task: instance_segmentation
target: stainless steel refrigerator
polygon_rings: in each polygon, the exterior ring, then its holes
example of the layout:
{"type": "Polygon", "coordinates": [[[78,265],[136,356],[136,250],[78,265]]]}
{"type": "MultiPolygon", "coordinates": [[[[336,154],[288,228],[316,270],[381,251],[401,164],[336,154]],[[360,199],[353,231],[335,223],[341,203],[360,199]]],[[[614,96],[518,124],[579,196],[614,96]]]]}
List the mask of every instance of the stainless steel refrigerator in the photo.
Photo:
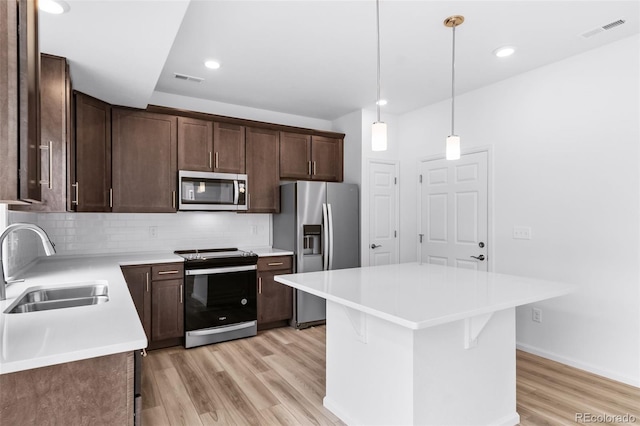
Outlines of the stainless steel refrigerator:
{"type": "MultiPolygon", "coordinates": [[[[360,267],[359,192],[356,184],[304,181],[281,184],[280,188],[281,213],[273,215],[273,246],[280,249],[290,250],[295,253],[295,272],[299,273],[360,267]]],[[[292,327],[303,328],[324,322],[326,318],[325,300],[318,297],[299,290],[294,290],[294,301],[292,327]]]]}

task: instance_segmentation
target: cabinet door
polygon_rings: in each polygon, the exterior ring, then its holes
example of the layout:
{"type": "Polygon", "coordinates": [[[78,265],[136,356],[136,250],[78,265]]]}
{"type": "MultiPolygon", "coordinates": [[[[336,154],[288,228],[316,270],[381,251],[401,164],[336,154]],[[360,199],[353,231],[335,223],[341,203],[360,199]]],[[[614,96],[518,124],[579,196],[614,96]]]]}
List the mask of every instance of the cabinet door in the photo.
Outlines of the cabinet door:
{"type": "Polygon", "coordinates": [[[315,180],[341,182],[343,179],[343,141],[340,139],[336,139],[319,136],[312,136],[311,146],[312,148],[312,179],[315,180]]]}
{"type": "Polygon", "coordinates": [[[18,125],[19,121],[18,104],[18,53],[17,2],[1,1],[0,6],[0,202],[16,201],[19,197],[18,190],[18,125]]]}
{"type": "Polygon", "coordinates": [[[293,314],[293,295],[292,288],[274,281],[274,275],[290,273],[291,270],[269,271],[263,271],[259,272],[258,277],[259,281],[258,286],[258,324],[264,324],[291,319],[293,314]]]}
{"type": "Polygon", "coordinates": [[[275,213],[279,212],[280,205],[279,178],[279,135],[277,131],[253,128],[247,128],[246,152],[249,198],[248,212],[275,213]]]}
{"type": "Polygon", "coordinates": [[[213,164],[215,172],[245,174],[245,130],[244,126],[216,122],[214,125],[214,140],[213,138],[214,147],[213,164]]]}
{"type": "Polygon", "coordinates": [[[171,279],[173,280],[152,281],[152,292],[151,296],[152,311],[151,332],[153,341],[157,341],[172,338],[182,337],[184,333],[184,328],[183,324],[184,318],[183,293],[183,279],[171,279]]]}
{"type": "Polygon", "coordinates": [[[41,200],[39,143],[40,139],[40,125],[39,121],[40,109],[39,77],[40,73],[40,57],[38,41],[38,17],[37,2],[32,0],[18,0],[18,42],[19,62],[18,66],[19,76],[19,128],[20,170],[19,176],[20,186],[20,199],[37,202],[41,200]]]}
{"type": "Polygon", "coordinates": [[[76,162],[75,166],[76,182],[72,185],[75,193],[69,194],[77,212],[106,212],[111,211],[110,203],[111,173],[111,105],[78,92],[75,95],[75,156],[76,162]]]}
{"type": "Polygon", "coordinates": [[[151,280],[150,282],[151,268],[148,266],[123,266],[121,268],[128,287],[148,340],[151,341],[151,280]]]}
{"type": "Polygon", "coordinates": [[[280,177],[284,179],[310,179],[311,175],[311,137],[308,135],[304,135],[284,132],[280,132],[280,151],[279,155],[280,173],[280,177]]]}
{"type": "Polygon", "coordinates": [[[67,207],[66,199],[67,195],[67,187],[66,183],[67,171],[66,154],[67,156],[68,135],[67,122],[70,111],[67,97],[69,81],[67,71],[67,64],[64,58],[47,55],[41,55],[40,89],[41,103],[41,174],[42,204],[38,204],[38,210],[43,210],[49,212],[65,212],[67,207]]]}
{"type": "Polygon", "coordinates": [[[178,117],[178,169],[182,170],[203,171],[207,172],[213,170],[213,122],[183,117],[178,117]]]}
{"type": "Polygon", "coordinates": [[[113,212],[175,212],[177,169],[177,117],[134,110],[114,108],[112,120],[113,190],[113,212]]]}

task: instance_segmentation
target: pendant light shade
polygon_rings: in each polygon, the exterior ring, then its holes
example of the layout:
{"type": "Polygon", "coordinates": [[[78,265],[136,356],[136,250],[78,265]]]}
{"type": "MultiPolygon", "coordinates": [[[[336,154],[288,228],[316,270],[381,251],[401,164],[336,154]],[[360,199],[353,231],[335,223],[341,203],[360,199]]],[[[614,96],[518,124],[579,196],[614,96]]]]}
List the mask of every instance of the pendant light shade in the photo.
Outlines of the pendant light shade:
{"type": "Polygon", "coordinates": [[[383,122],[378,121],[373,123],[372,128],[372,151],[387,151],[387,124],[383,122]]]}
{"type": "Polygon", "coordinates": [[[459,15],[453,15],[444,20],[444,26],[452,28],[452,60],[451,73],[452,77],[451,94],[451,133],[446,140],[446,160],[456,160],[460,159],[460,137],[454,133],[455,104],[455,31],[457,26],[461,25],[464,21],[464,17],[459,15]]]}
{"type": "Polygon", "coordinates": [[[377,100],[376,104],[377,108],[377,119],[372,126],[372,145],[371,147],[372,151],[387,151],[387,127],[386,123],[382,122],[380,118],[380,107],[381,103],[380,94],[380,35],[379,12],[379,0],[376,0],[376,18],[377,40],[377,100]]]}
{"type": "Polygon", "coordinates": [[[456,160],[460,159],[460,137],[456,135],[451,135],[446,138],[446,160],[456,160]]]}

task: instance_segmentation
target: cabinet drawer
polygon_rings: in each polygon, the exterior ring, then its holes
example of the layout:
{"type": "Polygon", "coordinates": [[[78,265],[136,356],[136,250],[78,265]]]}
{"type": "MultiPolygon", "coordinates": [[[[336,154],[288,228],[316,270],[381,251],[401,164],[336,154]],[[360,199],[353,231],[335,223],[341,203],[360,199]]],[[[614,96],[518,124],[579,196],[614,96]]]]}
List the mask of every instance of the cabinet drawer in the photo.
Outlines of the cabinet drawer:
{"type": "Polygon", "coordinates": [[[181,263],[171,263],[169,264],[160,264],[151,266],[152,274],[152,280],[156,281],[157,280],[182,279],[184,271],[184,265],[181,263]]]}
{"type": "Polygon", "coordinates": [[[292,270],[292,256],[271,256],[267,257],[262,257],[258,259],[258,271],[279,270],[292,270]]]}

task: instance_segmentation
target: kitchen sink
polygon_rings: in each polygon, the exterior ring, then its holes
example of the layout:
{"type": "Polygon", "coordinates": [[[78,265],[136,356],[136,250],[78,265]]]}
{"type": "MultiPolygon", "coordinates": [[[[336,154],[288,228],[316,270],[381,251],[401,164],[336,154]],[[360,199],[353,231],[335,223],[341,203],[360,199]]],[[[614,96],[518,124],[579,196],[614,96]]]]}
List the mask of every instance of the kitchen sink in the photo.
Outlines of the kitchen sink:
{"type": "Polygon", "coordinates": [[[108,284],[96,283],[70,287],[42,288],[29,291],[22,296],[18,301],[14,303],[4,312],[10,314],[32,312],[75,307],[101,304],[109,301],[108,288],[108,284]]]}

